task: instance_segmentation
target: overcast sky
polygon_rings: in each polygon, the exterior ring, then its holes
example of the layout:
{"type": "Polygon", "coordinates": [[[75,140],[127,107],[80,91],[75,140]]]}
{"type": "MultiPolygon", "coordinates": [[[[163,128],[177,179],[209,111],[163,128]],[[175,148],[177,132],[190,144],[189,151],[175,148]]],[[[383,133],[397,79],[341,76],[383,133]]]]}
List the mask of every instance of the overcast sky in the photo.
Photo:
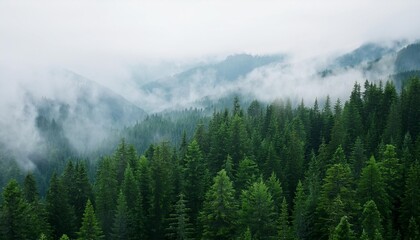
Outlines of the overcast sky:
{"type": "Polygon", "coordinates": [[[166,58],[164,59],[197,58],[209,55],[227,54],[237,52],[257,53],[292,52],[307,55],[354,48],[366,41],[373,41],[406,38],[412,39],[420,37],[420,0],[408,1],[368,1],[364,0],[342,1],[291,1],[286,0],[274,1],[248,1],[244,0],[206,1],[185,0],[177,1],[133,1],[83,0],[61,1],[25,1],[3,0],[0,3],[0,42],[1,62],[14,61],[35,61],[58,63],[70,63],[115,58],[128,60],[166,58]]]}
{"type": "Polygon", "coordinates": [[[204,1],[197,0],[165,1],[125,1],[95,0],[47,1],[43,0],[31,1],[0,0],[0,70],[7,68],[16,68],[20,71],[29,71],[27,66],[52,66],[70,69],[112,88],[117,88],[115,79],[130,78],[129,67],[142,64],[156,65],[162,60],[184,64],[209,58],[222,57],[235,53],[267,54],[272,53],[287,53],[296,57],[305,58],[351,50],[366,42],[377,41],[389,41],[403,39],[414,40],[420,38],[420,1],[416,0],[379,0],[369,1],[363,0],[341,1],[334,0],[300,1],[285,0],[273,1],[220,0],[204,1]],[[23,70],[18,66],[24,66],[23,70]]]}

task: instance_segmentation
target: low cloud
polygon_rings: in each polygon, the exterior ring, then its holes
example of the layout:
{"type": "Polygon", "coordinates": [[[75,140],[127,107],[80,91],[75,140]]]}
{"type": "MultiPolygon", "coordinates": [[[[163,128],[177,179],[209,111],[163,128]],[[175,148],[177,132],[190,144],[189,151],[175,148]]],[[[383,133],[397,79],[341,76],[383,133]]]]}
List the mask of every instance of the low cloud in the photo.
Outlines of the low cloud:
{"type": "MultiPolygon", "coordinates": [[[[385,79],[392,70],[392,56],[386,58],[371,71],[365,71],[363,67],[355,69],[339,69],[323,79],[318,73],[327,67],[328,58],[354,49],[366,42],[387,42],[404,39],[410,42],[420,38],[420,2],[416,0],[393,1],[383,0],[364,1],[360,0],[346,2],[329,0],[313,1],[220,1],[193,1],[189,0],[173,1],[116,1],[112,0],[36,1],[23,1],[3,0],[0,4],[0,138],[13,151],[22,167],[29,169],[33,166],[26,153],[37,151],[42,141],[34,121],[38,110],[32,103],[33,99],[50,99],[73,106],[77,103],[79,91],[74,86],[74,82],[60,72],[63,68],[77,73],[112,90],[131,102],[151,112],[156,112],[167,109],[188,107],[203,96],[220,97],[229,92],[242,91],[265,101],[271,101],[277,98],[286,98],[311,104],[315,98],[323,98],[328,94],[333,98],[347,97],[355,81],[385,79]],[[256,69],[237,81],[220,85],[214,84],[214,72],[197,72],[190,80],[186,88],[173,87],[170,93],[172,97],[168,99],[167,92],[161,90],[145,91],[140,88],[145,84],[164,78],[170,78],[192,66],[219,60],[236,53],[246,53],[258,55],[284,53],[291,57],[289,61],[256,69]]],[[[98,139],[106,138],[105,126],[109,125],[99,110],[98,115],[90,118],[81,119],[65,130],[73,145],[79,149],[96,146],[98,139]],[[104,120],[106,124],[94,124],[104,120]]],[[[93,94],[91,100],[93,104],[98,98],[93,94]]]]}

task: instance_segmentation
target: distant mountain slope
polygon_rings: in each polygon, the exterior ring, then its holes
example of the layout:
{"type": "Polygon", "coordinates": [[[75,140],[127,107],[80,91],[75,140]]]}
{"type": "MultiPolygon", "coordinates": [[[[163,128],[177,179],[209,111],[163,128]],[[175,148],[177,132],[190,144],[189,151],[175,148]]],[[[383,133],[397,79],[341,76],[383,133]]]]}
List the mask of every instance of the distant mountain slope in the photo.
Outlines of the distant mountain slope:
{"type": "Polygon", "coordinates": [[[225,60],[216,63],[198,66],[172,76],[154,81],[148,83],[142,86],[142,91],[164,100],[164,101],[174,103],[170,106],[178,105],[176,106],[185,107],[194,102],[198,99],[211,96],[216,98],[221,94],[226,95],[225,90],[228,90],[230,86],[236,83],[242,78],[256,69],[262,67],[281,62],[285,60],[285,55],[271,55],[257,56],[245,54],[229,55],[225,60]]]}
{"type": "Polygon", "coordinates": [[[352,51],[337,58],[335,61],[339,66],[345,68],[354,67],[364,62],[372,62],[377,61],[385,55],[390,53],[395,52],[395,46],[390,47],[377,44],[373,43],[369,43],[363,45],[352,51]]]}
{"type": "Polygon", "coordinates": [[[56,142],[52,145],[58,144],[62,148],[65,144],[70,149],[79,150],[76,152],[84,152],[96,149],[102,141],[110,136],[112,131],[133,125],[137,122],[142,121],[147,115],[145,111],[131,103],[111,90],[74,72],[63,70],[53,71],[51,75],[57,86],[52,90],[56,95],[37,96],[27,90],[26,98],[25,102],[28,108],[34,108],[35,112],[36,126],[41,136],[45,142],[56,142]],[[51,133],[51,128],[55,129],[51,133]]]}
{"type": "Polygon", "coordinates": [[[420,70],[420,43],[414,43],[416,44],[411,44],[402,49],[398,52],[395,64],[396,73],[397,73],[420,70]]]}

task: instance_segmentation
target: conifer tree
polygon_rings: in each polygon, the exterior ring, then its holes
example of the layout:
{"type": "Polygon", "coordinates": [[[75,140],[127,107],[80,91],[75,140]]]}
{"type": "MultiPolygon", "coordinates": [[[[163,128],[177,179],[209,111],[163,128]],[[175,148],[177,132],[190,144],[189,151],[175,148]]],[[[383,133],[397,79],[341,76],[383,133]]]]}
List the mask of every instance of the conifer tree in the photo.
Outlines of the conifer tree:
{"type": "Polygon", "coordinates": [[[257,164],[251,159],[247,157],[244,158],[244,159],[240,161],[235,180],[235,189],[240,192],[237,193],[239,194],[242,190],[246,189],[256,181],[259,176],[259,170],[257,164]]]}
{"type": "Polygon", "coordinates": [[[128,239],[128,227],[129,229],[128,222],[129,224],[128,217],[128,209],[127,204],[125,198],[125,196],[122,191],[120,191],[117,202],[117,206],[112,229],[111,235],[112,239],[119,240],[117,239],[123,240],[128,239]]]}
{"type": "Polygon", "coordinates": [[[13,179],[8,182],[3,191],[3,201],[1,205],[0,218],[0,227],[1,239],[7,240],[22,239],[33,239],[39,234],[29,231],[33,229],[29,228],[31,225],[31,216],[30,207],[24,198],[23,192],[22,191],[16,180],[13,179]]]}
{"type": "Polygon", "coordinates": [[[284,196],[281,184],[280,182],[274,173],[275,172],[273,172],[266,182],[266,184],[270,193],[272,196],[274,203],[274,204],[276,215],[279,215],[280,213],[282,200],[284,196]]]}
{"type": "Polygon", "coordinates": [[[406,239],[412,240],[416,240],[420,239],[420,235],[418,226],[414,217],[410,217],[408,228],[407,235],[406,239]]]}
{"type": "Polygon", "coordinates": [[[69,236],[75,236],[75,218],[74,211],[69,204],[69,201],[62,185],[56,174],[53,174],[50,182],[50,186],[47,193],[46,200],[46,207],[48,215],[48,221],[52,228],[53,232],[53,237],[58,238],[64,234],[66,234],[69,236]]]}
{"type": "Polygon", "coordinates": [[[185,160],[186,164],[184,171],[184,180],[185,184],[184,188],[186,197],[188,200],[187,206],[191,210],[189,213],[191,220],[194,224],[197,220],[198,213],[201,208],[204,199],[207,182],[208,174],[201,151],[197,142],[194,139],[189,145],[186,154],[185,160]]]}
{"type": "Polygon", "coordinates": [[[108,239],[112,228],[117,204],[118,190],[118,184],[115,170],[112,163],[112,158],[106,157],[101,160],[99,164],[98,169],[96,176],[95,188],[96,204],[96,210],[99,221],[104,232],[106,238],[108,239]]]}
{"type": "Polygon", "coordinates": [[[273,238],[276,234],[276,225],[273,216],[275,216],[274,205],[271,194],[269,193],[268,189],[264,183],[261,180],[251,185],[247,190],[242,193],[241,197],[242,203],[240,211],[240,220],[244,229],[248,225],[253,235],[253,237],[257,239],[266,239],[273,238]]]}
{"type": "Polygon", "coordinates": [[[81,240],[98,240],[103,238],[103,234],[98,221],[95,216],[94,209],[90,200],[88,199],[85,210],[83,215],[82,224],[79,232],[78,233],[78,239],[81,240]]]}
{"type": "Polygon", "coordinates": [[[167,233],[166,236],[169,239],[184,240],[194,239],[192,238],[194,231],[192,225],[189,220],[188,211],[190,210],[186,206],[186,200],[184,194],[180,193],[179,198],[174,207],[174,213],[170,214],[169,221],[169,226],[166,230],[167,233]]]}
{"type": "Polygon", "coordinates": [[[412,216],[417,223],[420,219],[420,204],[417,202],[420,198],[420,166],[417,162],[411,167],[406,180],[405,192],[404,197],[402,201],[401,212],[401,220],[403,229],[406,229],[409,224],[409,221],[412,216]]]}
{"type": "Polygon", "coordinates": [[[297,186],[294,200],[293,219],[293,228],[295,235],[296,239],[303,239],[305,238],[306,230],[306,201],[307,197],[306,197],[302,183],[299,181],[297,186]]]}
{"type": "Polygon", "coordinates": [[[278,233],[278,239],[285,240],[293,239],[291,232],[291,229],[289,225],[289,218],[288,207],[287,202],[285,197],[284,196],[282,201],[281,208],[281,209],[278,221],[278,225],[277,229],[278,233]]]}
{"type": "Polygon", "coordinates": [[[383,229],[381,222],[382,222],[381,216],[374,201],[373,200],[369,200],[369,201],[365,203],[364,208],[362,215],[362,226],[364,230],[369,238],[370,239],[374,239],[377,231],[382,235],[383,229]]]}
{"type": "Polygon", "coordinates": [[[231,181],[227,175],[225,170],[223,168],[213,180],[213,184],[206,194],[206,198],[203,205],[203,209],[200,215],[200,221],[203,227],[203,239],[230,239],[234,236],[237,217],[237,207],[234,189],[231,181]]]}
{"type": "Polygon", "coordinates": [[[141,202],[141,198],[138,185],[133,173],[130,163],[129,165],[128,163],[124,174],[124,178],[121,186],[121,190],[125,197],[126,202],[127,206],[127,239],[135,239],[144,237],[143,231],[144,233],[143,220],[143,211],[141,202]]]}
{"type": "Polygon", "coordinates": [[[340,221],[340,222],[335,229],[331,238],[333,240],[351,240],[355,239],[353,231],[352,231],[350,223],[348,222],[348,218],[347,216],[343,216],[340,221]]]}
{"type": "Polygon", "coordinates": [[[380,211],[382,216],[386,217],[389,215],[390,209],[389,197],[385,189],[385,184],[382,177],[380,170],[376,162],[374,157],[372,156],[369,161],[367,166],[362,169],[362,173],[360,179],[357,194],[359,200],[361,204],[366,202],[370,200],[373,200],[380,211]]]}

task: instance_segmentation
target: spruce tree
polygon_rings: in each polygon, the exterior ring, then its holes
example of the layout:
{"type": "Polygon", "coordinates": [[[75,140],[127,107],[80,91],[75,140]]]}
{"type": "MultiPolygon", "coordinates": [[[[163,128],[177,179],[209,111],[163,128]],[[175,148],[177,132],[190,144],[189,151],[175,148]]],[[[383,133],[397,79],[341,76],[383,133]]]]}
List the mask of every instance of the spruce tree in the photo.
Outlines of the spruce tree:
{"type": "Polygon", "coordinates": [[[206,198],[204,202],[202,211],[200,214],[200,221],[203,227],[203,239],[232,239],[236,230],[235,228],[237,219],[237,208],[234,189],[231,181],[227,175],[225,170],[223,168],[213,180],[213,184],[206,194],[206,198]]]}
{"type": "Polygon", "coordinates": [[[35,239],[39,234],[29,231],[32,230],[29,226],[34,223],[32,223],[30,207],[24,198],[23,192],[22,191],[16,180],[12,179],[8,183],[3,190],[3,201],[1,206],[0,217],[0,227],[1,239],[7,240],[22,239],[35,239]]]}
{"type": "Polygon", "coordinates": [[[119,239],[122,240],[128,239],[128,231],[129,225],[128,227],[129,222],[128,217],[128,210],[127,203],[125,197],[125,196],[122,191],[120,191],[117,202],[117,206],[114,219],[113,224],[111,235],[111,238],[117,240],[119,239]]]}
{"type": "Polygon", "coordinates": [[[373,156],[372,156],[369,161],[367,166],[362,169],[362,173],[360,178],[358,187],[357,192],[358,198],[361,204],[362,204],[370,200],[373,200],[380,211],[383,217],[388,217],[390,210],[390,206],[389,197],[385,189],[385,184],[382,177],[380,169],[373,156]]]}
{"type": "Polygon", "coordinates": [[[174,213],[171,213],[168,220],[169,222],[169,226],[166,230],[167,234],[166,235],[167,239],[186,240],[193,239],[194,230],[189,220],[188,211],[190,210],[186,206],[186,200],[184,194],[180,193],[179,198],[174,207],[174,213]]]}
{"type": "Polygon", "coordinates": [[[269,239],[275,237],[276,233],[276,226],[274,216],[275,216],[274,205],[271,194],[270,194],[266,185],[261,180],[251,185],[247,190],[242,193],[241,197],[242,203],[240,211],[240,220],[244,229],[248,225],[255,239],[269,239]]]}
{"type": "Polygon", "coordinates": [[[289,218],[288,207],[287,202],[285,197],[283,197],[282,203],[281,205],[281,209],[278,221],[278,225],[277,230],[278,239],[284,240],[288,240],[293,239],[293,237],[291,233],[291,229],[289,225],[289,218]]]}
{"type": "Polygon", "coordinates": [[[351,240],[355,239],[354,236],[354,232],[352,231],[350,223],[348,222],[348,218],[347,216],[343,216],[340,221],[340,222],[335,229],[331,238],[333,240],[351,240]]]}
{"type": "Polygon", "coordinates": [[[46,207],[48,215],[48,221],[52,228],[53,232],[53,237],[56,239],[65,234],[72,237],[75,236],[75,219],[74,211],[69,203],[68,196],[63,187],[62,184],[56,174],[53,174],[47,194],[46,199],[46,207]]]}
{"type": "Polygon", "coordinates": [[[95,188],[96,204],[96,208],[97,216],[103,230],[106,238],[108,239],[112,228],[117,204],[118,190],[118,185],[115,168],[113,166],[111,158],[105,156],[99,163],[98,170],[96,176],[95,188]]]}
{"type": "Polygon", "coordinates": [[[382,220],[381,216],[374,201],[373,200],[369,200],[369,201],[365,203],[364,208],[362,215],[362,225],[363,229],[366,233],[370,239],[374,239],[376,234],[376,230],[377,232],[378,230],[381,235],[383,231],[382,223],[381,225],[382,220]]]}
{"type": "Polygon", "coordinates": [[[94,209],[90,200],[88,199],[85,210],[83,215],[82,224],[80,229],[78,233],[78,239],[81,240],[98,240],[103,238],[103,234],[98,221],[96,218],[95,214],[94,209]]]}
{"type": "Polygon", "coordinates": [[[294,200],[293,219],[293,228],[295,235],[296,239],[303,239],[305,238],[306,230],[306,217],[307,213],[306,202],[306,196],[302,183],[299,181],[297,186],[294,200]]]}

